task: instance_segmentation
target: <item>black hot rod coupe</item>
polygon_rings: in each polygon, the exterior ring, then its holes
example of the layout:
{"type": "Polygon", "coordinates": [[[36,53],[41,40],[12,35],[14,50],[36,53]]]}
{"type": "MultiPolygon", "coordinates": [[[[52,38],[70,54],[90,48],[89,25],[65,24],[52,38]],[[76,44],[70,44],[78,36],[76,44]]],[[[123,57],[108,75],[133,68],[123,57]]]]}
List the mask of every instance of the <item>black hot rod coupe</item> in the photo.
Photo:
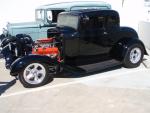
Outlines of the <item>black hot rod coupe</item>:
{"type": "Polygon", "coordinates": [[[112,10],[101,10],[92,9],[88,10],[81,10],[77,11],[63,12],[59,14],[56,28],[50,29],[47,32],[48,38],[39,39],[35,42],[33,42],[29,35],[21,34],[11,38],[3,40],[2,44],[3,48],[2,52],[6,60],[6,67],[10,69],[10,74],[13,76],[18,76],[20,81],[24,87],[37,87],[46,84],[51,76],[60,72],[68,66],[73,67],[77,67],[81,65],[93,64],[99,62],[106,61],[112,59],[116,60],[123,64],[123,66],[129,68],[133,68],[139,66],[142,61],[144,54],[147,54],[144,44],[140,41],[136,32],[134,29],[127,27],[120,27],[120,20],[119,15],[116,11],[112,10]]]}

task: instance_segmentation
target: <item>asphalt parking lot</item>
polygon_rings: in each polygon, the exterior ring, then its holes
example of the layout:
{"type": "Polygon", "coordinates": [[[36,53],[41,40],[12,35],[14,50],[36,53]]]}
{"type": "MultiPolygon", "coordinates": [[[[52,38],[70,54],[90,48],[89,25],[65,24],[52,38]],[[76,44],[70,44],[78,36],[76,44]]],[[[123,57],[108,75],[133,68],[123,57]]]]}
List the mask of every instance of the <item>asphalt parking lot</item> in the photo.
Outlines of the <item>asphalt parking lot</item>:
{"type": "MultiPolygon", "coordinates": [[[[145,66],[145,63],[143,63],[137,68],[131,69],[127,69],[122,67],[113,69],[108,71],[104,71],[100,73],[94,73],[96,74],[80,77],[68,77],[64,74],[61,76],[56,78],[50,83],[42,87],[31,89],[27,89],[22,86],[19,81],[14,78],[9,76],[9,71],[4,68],[4,61],[0,59],[0,113],[27,113],[25,112],[32,113],[50,113],[48,112],[55,113],[149,113],[150,111],[150,68],[145,66]]],[[[150,62],[150,59],[145,58],[144,62],[150,62]]]]}

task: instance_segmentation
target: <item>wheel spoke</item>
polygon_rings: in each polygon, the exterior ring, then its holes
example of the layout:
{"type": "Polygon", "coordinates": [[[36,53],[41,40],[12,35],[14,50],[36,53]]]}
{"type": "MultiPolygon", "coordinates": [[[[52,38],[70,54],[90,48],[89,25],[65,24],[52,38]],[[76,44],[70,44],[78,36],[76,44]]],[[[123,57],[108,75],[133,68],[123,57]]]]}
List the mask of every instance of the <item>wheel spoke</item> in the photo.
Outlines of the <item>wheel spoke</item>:
{"type": "Polygon", "coordinates": [[[29,69],[26,69],[26,73],[27,72],[31,73],[32,69],[31,68],[27,68],[29,69]]]}
{"type": "Polygon", "coordinates": [[[34,65],[34,69],[37,70],[39,66],[40,65],[35,64],[37,65],[34,65]]]}
{"type": "Polygon", "coordinates": [[[37,83],[41,82],[40,81],[39,77],[37,75],[35,76],[34,77],[34,81],[37,83]]]}
{"type": "Polygon", "coordinates": [[[40,74],[44,74],[45,72],[45,71],[41,69],[42,70],[38,70],[37,73],[40,74]]]}
{"type": "Polygon", "coordinates": [[[30,73],[31,74],[29,74],[26,76],[28,80],[32,79],[34,76],[34,75],[30,73]]]}

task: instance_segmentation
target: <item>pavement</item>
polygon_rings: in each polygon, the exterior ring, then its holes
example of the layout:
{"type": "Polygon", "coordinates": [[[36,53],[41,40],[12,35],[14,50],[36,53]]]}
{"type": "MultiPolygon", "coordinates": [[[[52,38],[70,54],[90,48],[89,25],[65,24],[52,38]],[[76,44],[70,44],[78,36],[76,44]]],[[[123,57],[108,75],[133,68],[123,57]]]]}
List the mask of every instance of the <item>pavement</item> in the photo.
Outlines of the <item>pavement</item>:
{"type": "Polygon", "coordinates": [[[149,56],[145,56],[142,64],[138,67],[133,69],[129,69],[122,67],[104,71],[90,75],[78,77],[71,76],[65,73],[55,78],[53,81],[46,85],[38,88],[29,89],[25,88],[21,85],[19,81],[9,75],[9,71],[4,68],[4,61],[0,59],[0,113],[150,113],[150,66],[149,68],[150,61],[149,56]]]}

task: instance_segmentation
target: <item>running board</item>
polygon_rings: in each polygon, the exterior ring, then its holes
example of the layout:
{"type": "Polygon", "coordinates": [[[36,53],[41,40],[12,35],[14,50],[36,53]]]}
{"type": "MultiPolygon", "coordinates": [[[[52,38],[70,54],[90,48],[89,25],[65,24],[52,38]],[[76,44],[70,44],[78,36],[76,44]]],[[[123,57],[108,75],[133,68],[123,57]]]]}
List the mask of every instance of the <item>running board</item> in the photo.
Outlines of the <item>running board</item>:
{"type": "Polygon", "coordinates": [[[96,72],[109,68],[121,65],[122,64],[118,61],[114,60],[108,60],[106,61],[97,63],[86,65],[85,65],[74,67],[66,65],[64,66],[64,70],[68,72],[71,72],[73,74],[85,74],[89,73],[96,72]]]}

